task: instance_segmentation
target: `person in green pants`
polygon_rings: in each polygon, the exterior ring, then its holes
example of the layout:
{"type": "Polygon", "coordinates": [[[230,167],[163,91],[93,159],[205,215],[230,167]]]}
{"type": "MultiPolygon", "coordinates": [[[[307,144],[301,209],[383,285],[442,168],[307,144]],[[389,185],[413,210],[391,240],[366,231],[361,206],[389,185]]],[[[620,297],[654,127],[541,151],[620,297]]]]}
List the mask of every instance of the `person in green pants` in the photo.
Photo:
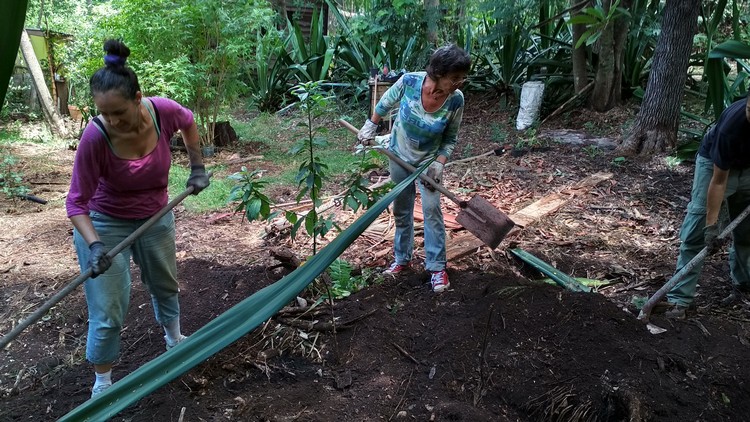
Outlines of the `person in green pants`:
{"type": "MultiPolygon", "coordinates": [[[[678,272],[707,245],[710,254],[717,252],[722,244],[716,239],[720,232],[720,210],[725,200],[730,219],[735,219],[750,203],[750,115],[750,96],[730,105],[721,115],[716,124],[705,136],[698,151],[691,197],[680,233],[681,246],[676,268],[678,272]]],[[[722,303],[729,304],[737,300],[750,291],[750,218],[739,224],[733,232],[733,241],[729,249],[729,261],[732,283],[732,292],[722,303]]],[[[670,307],[665,313],[668,318],[682,319],[686,318],[686,310],[693,305],[697,285],[702,267],[702,263],[693,268],[666,296],[670,307]]]]}

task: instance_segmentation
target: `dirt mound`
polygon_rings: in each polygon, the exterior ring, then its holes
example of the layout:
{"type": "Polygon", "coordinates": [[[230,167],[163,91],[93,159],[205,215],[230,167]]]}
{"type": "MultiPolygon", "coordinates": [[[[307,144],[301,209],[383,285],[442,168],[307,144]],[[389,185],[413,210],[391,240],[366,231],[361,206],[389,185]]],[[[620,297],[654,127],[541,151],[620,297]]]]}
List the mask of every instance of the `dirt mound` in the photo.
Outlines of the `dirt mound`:
{"type": "MultiPolygon", "coordinates": [[[[595,293],[571,293],[545,283],[529,281],[513,272],[491,273],[449,271],[453,285],[447,293],[436,295],[429,290],[427,274],[414,273],[365,289],[330,307],[321,306],[311,315],[295,314],[294,307],[119,415],[117,420],[145,421],[175,420],[184,407],[186,420],[305,420],[312,421],[398,419],[459,421],[500,420],[558,421],[569,420],[739,420],[750,410],[746,346],[739,342],[734,324],[718,319],[702,319],[706,334],[693,322],[678,322],[660,337],[649,334],[632,312],[595,293]],[[335,315],[336,335],[326,323],[313,330],[315,323],[330,322],[335,315]]],[[[191,259],[182,265],[182,305],[188,333],[270,281],[265,268],[241,269],[191,259]]],[[[91,382],[90,368],[81,361],[68,367],[59,356],[36,363],[35,382],[21,387],[21,394],[4,398],[1,420],[55,419],[87,399],[91,382]]],[[[165,350],[161,333],[154,324],[146,292],[139,288],[135,293],[123,339],[123,356],[113,372],[118,379],[165,350]]],[[[66,341],[60,351],[67,350],[83,341],[83,332],[72,341],[66,341]]],[[[72,310],[83,302],[68,305],[67,317],[76,318],[72,310]]],[[[48,330],[33,331],[32,338],[48,330]]],[[[19,353],[15,346],[7,358],[19,353]]]]}

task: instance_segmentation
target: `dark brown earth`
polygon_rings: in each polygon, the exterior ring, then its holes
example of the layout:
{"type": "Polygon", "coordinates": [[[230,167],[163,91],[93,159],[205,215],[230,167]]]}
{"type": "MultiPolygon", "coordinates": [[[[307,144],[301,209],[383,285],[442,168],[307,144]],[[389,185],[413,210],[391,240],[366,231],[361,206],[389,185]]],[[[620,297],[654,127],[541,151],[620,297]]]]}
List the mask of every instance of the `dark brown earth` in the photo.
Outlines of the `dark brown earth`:
{"type": "MultiPolygon", "coordinates": [[[[653,336],[638,319],[633,299],[652,294],[671,277],[677,253],[679,227],[689,196],[693,165],[667,166],[663,155],[646,160],[618,160],[605,149],[591,148],[592,138],[616,137],[636,112],[627,106],[603,116],[580,109],[547,122],[539,131],[537,149],[516,157],[511,152],[448,167],[445,185],[463,195],[481,194],[510,214],[549,194],[567,192],[575,183],[596,172],[612,172],[612,177],[586,192],[570,196],[568,203],[509,237],[494,253],[484,248],[449,263],[451,290],[434,295],[421,268],[398,279],[387,278],[341,300],[303,315],[291,304],[275,317],[203,363],[144,398],[112,419],[120,421],[372,421],[376,420],[501,421],[741,421],[750,413],[750,301],[723,308],[719,300],[730,292],[726,253],[711,257],[705,266],[695,309],[686,321],[669,321],[656,314],[651,320],[668,331],[653,336]],[[537,280],[543,278],[508,251],[518,246],[573,276],[611,282],[592,293],[573,293],[537,280]],[[578,146],[545,139],[545,133],[562,128],[588,133],[587,143],[578,146]],[[336,316],[336,332],[311,328],[313,321],[328,322],[336,316]]],[[[0,332],[5,333],[78,274],[71,239],[71,227],[62,209],[73,152],[35,144],[16,146],[12,154],[31,160],[46,157],[48,168],[28,175],[35,195],[52,200],[48,205],[0,200],[3,230],[0,240],[0,332]]],[[[287,238],[259,223],[245,223],[225,212],[199,216],[176,208],[178,260],[184,332],[192,333],[228,308],[291,271],[267,254],[271,247],[288,246],[301,258],[310,252],[305,238],[289,245],[287,238]]],[[[86,319],[85,301],[80,288],[0,353],[0,421],[55,420],[87,400],[94,377],[84,358],[86,319]]],[[[163,332],[156,326],[146,291],[135,281],[120,359],[113,368],[117,380],[164,352],[163,332]]],[[[470,98],[456,160],[517,143],[512,118],[494,103],[470,98]]],[[[358,266],[376,269],[388,263],[391,235],[374,232],[362,236],[342,257],[358,266]]],[[[231,160],[232,154],[259,153],[242,149],[222,151],[209,165],[231,160]]],[[[319,287],[299,294],[310,303],[318,297],[319,287]]],[[[338,210],[339,218],[347,224],[355,217],[338,210]]],[[[387,214],[377,223],[387,227],[387,214]]]]}

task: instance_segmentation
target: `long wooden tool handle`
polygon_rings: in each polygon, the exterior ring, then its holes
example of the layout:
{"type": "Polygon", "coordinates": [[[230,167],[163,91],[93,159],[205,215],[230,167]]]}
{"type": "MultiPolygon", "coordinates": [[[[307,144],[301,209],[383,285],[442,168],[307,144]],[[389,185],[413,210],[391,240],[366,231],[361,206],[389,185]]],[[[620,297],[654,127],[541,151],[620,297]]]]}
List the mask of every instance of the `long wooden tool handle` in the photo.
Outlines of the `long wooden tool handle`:
{"type": "MultiPolygon", "coordinates": [[[[78,286],[92,276],[92,268],[88,268],[72,281],[49,299],[28,317],[11,330],[8,334],[0,338],[0,351],[4,348],[14,339],[29,326],[40,319],[55,305],[74,290],[78,286]]],[[[171,201],[163,208],[107,253],[108,257],[112,258],[121,252],[130,245],[157,221],[193,192],[194,186],[189,186],[186,190],[181,193],[171,201]]],[[[207,175],[211,177],[211,171],[207,175]]]]}
{"type": "MultiPolygon", "coordinates": [[[[434,188],[464,209],[466,203],[462,201],[451,192],[445,188],[442,184],[436,182],[431,178],[422,173],[419,176],[422,180],[430,184],[434,188]]],[[[413,173],[417,171],[417,168],[401,159],[386,148],[380,147],[374,147],[374,148],[405,169],[406,169],[413,173]]],[[[339,123],[356,135],[358,133],[358,129],[345,120],[341,119],[340,118],[339,123]]]]}
{"type": "MultiPolygon", "coordinates": [[[[657,303],[662,300],[665,295],[677,284],[683,280],[686,274],[690,272],[694,267],[704,260],[708,253],[708,247],[706,246],[695,256],[676,274],[652,296],[642,308],[637,319],[648,322],[652,310],[657,303]]],[[[750,213],[750,206],[747,206],[741,214],[736,217],[724,230],[718,237],[718,239],[725,239],[750,213]]]]}

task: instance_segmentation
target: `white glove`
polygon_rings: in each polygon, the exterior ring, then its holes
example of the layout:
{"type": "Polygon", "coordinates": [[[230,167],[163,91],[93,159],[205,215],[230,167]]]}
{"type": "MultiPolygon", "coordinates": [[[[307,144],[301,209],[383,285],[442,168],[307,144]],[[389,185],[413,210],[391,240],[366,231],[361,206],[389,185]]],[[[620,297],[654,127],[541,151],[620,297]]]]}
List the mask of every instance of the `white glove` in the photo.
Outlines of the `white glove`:
{"type": "Polygon", "coordinates": [[[444,164],[436,160],[431,163],[431,164],[428,168],[426,174],[429,177],[433,179],[436,183],[440,184],[442,181],[442,179],[444,164]]]}
{"type": "Polygon", "coordinates": [[[362,145],[370,145],[374,139],[376,135],[377,127],[379,127],[368,118],[365,123],[359,131],[357,135],[357,138],[362,145]]]}

